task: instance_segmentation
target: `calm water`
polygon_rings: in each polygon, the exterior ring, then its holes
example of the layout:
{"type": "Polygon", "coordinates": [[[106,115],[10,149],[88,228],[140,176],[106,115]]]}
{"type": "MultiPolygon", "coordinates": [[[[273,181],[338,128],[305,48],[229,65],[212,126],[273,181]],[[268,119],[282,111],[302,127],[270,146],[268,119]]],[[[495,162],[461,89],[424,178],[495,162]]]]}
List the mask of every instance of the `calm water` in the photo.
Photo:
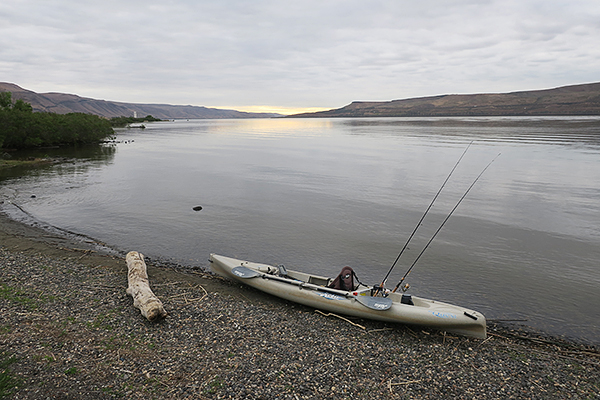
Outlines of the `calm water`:
{"type": "Polygon", "coordinates": [[[334,276],[345,265],[353,266],[362,282],[373,284],[382,279],[438,189],[468,144],[474,141],[388,281],[388,286],[394,286],[475,178],[496,155],[501,154],[473,188],[409,275],[410,293],[471,307],[484,313],[490,319],[526,319],[529,326],[600,344],[600,118],[451,118],[389,119],[303,119],[175,121],[147,124],[147,130],[123,130],[118,133],[119,144],[70,155],[80,160],[36,171],[23,178],[5,177],[0,190],[4,210],[17,219],[24,216],[14,203],[39,221],[96,238],[121,251],[133,250],[191,265],[206,266],[210,252],[334,276]],[[203,209],[197,213],[191,209],[199,204],[203,209]]]}

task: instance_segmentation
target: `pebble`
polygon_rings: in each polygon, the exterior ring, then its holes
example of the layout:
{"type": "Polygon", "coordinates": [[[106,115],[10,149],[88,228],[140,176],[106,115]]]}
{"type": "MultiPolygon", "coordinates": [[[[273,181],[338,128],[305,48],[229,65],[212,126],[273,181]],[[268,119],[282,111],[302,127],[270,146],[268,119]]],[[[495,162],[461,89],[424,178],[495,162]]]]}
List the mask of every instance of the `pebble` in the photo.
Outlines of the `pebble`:
{"type": "Polygon", "coordinates": [[[439,332],[412,327],[359,320],[364,330],[335,317],[326,317],[309,308],[266,297],[255,296],[253,290],[196,271],[190,279],[165,276],[149,277],[152,290],[162,301],[169,314],[166,319],[153,323],[144,319],[125,291],[127,284],[125,260],[122,270],[85,264],[85,258],[67,258],[13,251],[0,246],[0,350],[4,356],[15,356],[18,361],[9,367],[10,373],[22,382],[10,398],[17,399],[61,398],[110,399],[121,397],[131,399],[256,399],[371,399],[375,398],[454,399],[598,398],[600,387],[600,353],[593,347],[516,332],[501,326],[489,325],[489,339],[481,340],[443,335],[439,332]],[[202,282],[218,281],[207,291],[202,282]]]}

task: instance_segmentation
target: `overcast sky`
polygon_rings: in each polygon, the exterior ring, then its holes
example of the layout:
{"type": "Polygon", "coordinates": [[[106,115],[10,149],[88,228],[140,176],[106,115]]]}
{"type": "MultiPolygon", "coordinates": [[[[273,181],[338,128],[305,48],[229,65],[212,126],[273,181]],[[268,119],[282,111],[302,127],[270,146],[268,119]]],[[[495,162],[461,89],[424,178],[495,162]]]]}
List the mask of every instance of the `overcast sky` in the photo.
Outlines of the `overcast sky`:
{"type": "Polygon", "coordinates": [[[104,0],[100,1],[34,0],[11,0],[0,2],[0,79],[37,92],[66,92],[94,98],[127,102],[185,104],[255,111],[257,106],[294,110],[308,108],[338,108],[356,100],[387,100],[455,93],[504,92],[547,88],[600,81],[600,0],[369,0],[355,1],[305,0],[299,1],[243,0],[104,0]]]}

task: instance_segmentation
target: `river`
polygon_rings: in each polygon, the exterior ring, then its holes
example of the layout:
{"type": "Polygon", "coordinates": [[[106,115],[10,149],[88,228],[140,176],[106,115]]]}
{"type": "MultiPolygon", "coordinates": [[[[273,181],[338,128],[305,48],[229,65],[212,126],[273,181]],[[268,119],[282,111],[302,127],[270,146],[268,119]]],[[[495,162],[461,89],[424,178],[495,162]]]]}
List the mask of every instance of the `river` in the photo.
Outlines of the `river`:
{"type": "Polygon", "coordinates": [[[13,217],[88,235],[122,251],[133,250],[186,265],[207,267],[210,252],[333,276],[345,265],[353,267],[362,282],[373,284],[381,281],[430,203],[463,152],[468,149],[386,283],[393,288],[484,168],[494,159],[423,254],[407,279],[410,293],[477,309],[489,319],[525,320],[533,328],[587,342],[600,344],[600,117],[481,117],[475,118],[272,119],[168,121],[146,124],[146,129],[119,129],[116,144],[80,150],[44,149],[38,154],[73,157],[76,161],[34,170],[20,177],[3,174],[0,189],[4,211],[13,217]]]}

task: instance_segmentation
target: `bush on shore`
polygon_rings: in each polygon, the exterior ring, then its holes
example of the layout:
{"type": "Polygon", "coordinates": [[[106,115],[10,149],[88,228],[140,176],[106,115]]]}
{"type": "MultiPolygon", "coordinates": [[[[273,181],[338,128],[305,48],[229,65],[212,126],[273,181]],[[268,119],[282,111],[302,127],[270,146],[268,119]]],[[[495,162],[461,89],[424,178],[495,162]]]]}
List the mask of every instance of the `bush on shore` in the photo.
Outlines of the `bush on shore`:
{"type": "Polygon", "coordinates": [[[125,116],[110,118],[110,122],[113,127],[125,127],[132,123],[152,122],[161,121],[160,119],[156,118],[151,115],[141,118],[131,117],[125,117],[125,116]]]}
{"type": "Polygon", "coordinates": [[[17,149],[65,145],[76,145],[97,143],[114,135],[114,131],[109,121],[98,116],[81,113],[58,114],[52,113],[34,113],[31,104],[18,100],[13,103],[11,92],[0,92],[0,148],[10,148],[17,149]]]}

